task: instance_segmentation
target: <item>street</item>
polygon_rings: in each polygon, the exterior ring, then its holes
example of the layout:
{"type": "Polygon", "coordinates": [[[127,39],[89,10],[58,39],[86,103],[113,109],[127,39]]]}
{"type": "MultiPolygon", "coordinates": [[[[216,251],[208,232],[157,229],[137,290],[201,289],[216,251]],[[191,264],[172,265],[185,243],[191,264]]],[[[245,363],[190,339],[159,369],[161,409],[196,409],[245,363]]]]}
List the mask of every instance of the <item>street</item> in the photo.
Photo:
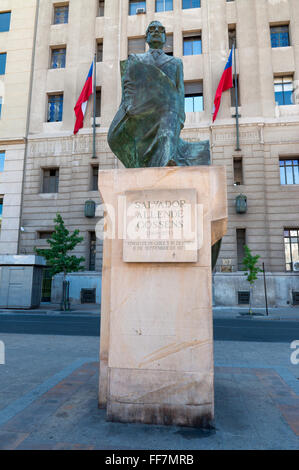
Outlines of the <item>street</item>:
{"type": "MultiPolygon", "coordinates": [[[[100,320],[99,316],[93,315],[85,315],[63,314],[52,315],[36,314],[11,314],[0,314],[0,333],[30,334],[49,335],[82,336],[93,336],[98,337],[100,333],[100,320]]],[[[289,321],[269,321],[262,319],[257,320],[253,319],[235,318],[221,319],[214,319],[214,340],[225,341],[240,341],[271,342],[290,343],[295,339],[299,339],[299,322],[289,321]]]]}

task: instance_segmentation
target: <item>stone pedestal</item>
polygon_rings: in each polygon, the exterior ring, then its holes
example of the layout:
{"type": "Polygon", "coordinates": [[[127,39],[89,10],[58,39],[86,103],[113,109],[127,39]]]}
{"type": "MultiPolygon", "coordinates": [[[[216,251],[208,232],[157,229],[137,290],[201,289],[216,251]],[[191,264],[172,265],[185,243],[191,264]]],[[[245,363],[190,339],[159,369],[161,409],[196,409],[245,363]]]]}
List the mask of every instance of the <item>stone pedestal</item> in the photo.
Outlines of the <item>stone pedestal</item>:
{"type": "MultiPolygon", "coordinates": [[[[225,234],[227,221],[226,170],[222,167],[199,166],[115,170],[99,171],[99,189],[107,210],[105,229],[114,239],[106,238],[104,244],[101,322],[100,363],[99,406],[107,406],[107,419],[113,421],[208,427],[214,422],[214,378],[213,355],[212,298],[211,246],[225,234]],[[183,241],[175,241],[172,233],[167,241],[162,232],[167,227],[165,216],[171,214],[171,232],[179,225],[181,208],[188,203],[190,207],[191,232],[195,227],[195,233],[184,235],[183,241]],[[147,231],[139,240],[132,241],[128,235],[132,216],[148,221],[154,228],[154,240],[146,238],[147,231]],[[160,213],[150,211],[160,203],[160,213]],[[158,226],[153,220],[160,220],[158,226]],[[127,208],[133,207],[133,212],[127,208]]],[[[141,230],[145,223],[137,225],[141,230]]]]}

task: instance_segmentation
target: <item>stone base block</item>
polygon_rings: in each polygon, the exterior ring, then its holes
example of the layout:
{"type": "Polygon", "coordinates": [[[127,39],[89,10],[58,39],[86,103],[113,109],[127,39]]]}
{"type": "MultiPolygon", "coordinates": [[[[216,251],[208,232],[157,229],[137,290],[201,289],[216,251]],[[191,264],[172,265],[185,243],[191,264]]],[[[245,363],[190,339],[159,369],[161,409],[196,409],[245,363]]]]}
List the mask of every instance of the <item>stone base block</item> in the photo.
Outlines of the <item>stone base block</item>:
{"type": "Polygon", "coordinates": [[[193,405],[181,405],[139,404],[111,403],[109,401],[107,408],[107,420],[113,422],[134,423],[138,423],[162,425],[175,425],[191,427],[196,427],[206,429],[211,429],[214,427],[213,412],[213,407],[209,405],[191,406],[193,405]]]}

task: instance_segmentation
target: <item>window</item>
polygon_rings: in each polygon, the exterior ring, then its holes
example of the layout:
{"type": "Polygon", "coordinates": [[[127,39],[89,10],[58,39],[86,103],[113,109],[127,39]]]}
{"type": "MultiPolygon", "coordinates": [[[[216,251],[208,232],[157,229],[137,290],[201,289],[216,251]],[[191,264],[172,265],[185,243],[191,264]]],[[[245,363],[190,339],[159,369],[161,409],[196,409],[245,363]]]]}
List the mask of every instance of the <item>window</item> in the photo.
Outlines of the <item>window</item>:
{"type": "Polygon", "coordinates": [[[4,75],[6,70],[6,64],[7,54],[5,53],[0,53],[0,75],[4,75]]]}
{"type": "Polygon", "coordinates": [[[42,192],[45,193],[56,193],[58,192],[59,178],[59,169],[55,168],[53,169],[44,169],[43,172],[43,177],[42,192]]]}
{"type": "Polygon", "coordinates": [[[97,191],[98,189],[98,179],[99,165],[93,165],[92,167],[91,190],[93,191],[97,191]]]}
{"type": "Polygon", "coordinates": [[[0,13],[0,32],[5,32],[10,30],[11,12],[4,12],[0,13]]]}
{"type": "Polygon", "coordinates": [[[243,263],[243,259],[245,255],[245,252],[244,247],[246,244],[246,229],[236,229],[237,250],[237,261],[238,271],[242,271],[244,268],[243,263]]]}
{"type": "Polygon", "coordinates": [[[281,159],[279,160],[280,170],[280,181],[282,185],[286,185],[299,184],[299,156],[298,159],[281,159]]]}
{"type": "MultiPolygon", "coordinates": [[[[231,107],[235,107],[236,105],[236,98],[235,81],[235,77],[233,77],[233,88],[230,89],[231,97],[231,107]]],[[[238,76],[237,78],[237,93],[238,103],[238,107],[241,106],[240,95],[239,78],[238,76]]]]}
{"type": "Polygon", "coordinates": [[[100,17],[104,17],[105,1],[101,0],[99,1],[99,5],[98,16],[100,17]]]}
{"type": "Polygon", "coordinates": [[[132,54],[133,53],[137,54],[140,53],[144,53],[145,51],[145,38],[130,38],[132,39],[128,39],[128,55],[132,54]]]}
{"type": "Polygon", "coordinates": [[[284,228],[284,237],[285,255],[286,271],[293,271],[294,263],[299,261],[299,228],[284,228]]]}
{"type": "Polygon", "coordinates": [[[274,26],[270,27],[271,43],[271,47],[273,48],[290,46],[289,33],[289,26],[287,25],[284,25],[280,26],[274,26]]]}
{"type": "Polygon", "coordinates": [[[144,0],[130,0],[129,3],[129,15],[135,15],[146,11],[146,1],[144,0]]]}
{"type": "Polygon", "coordinates": [[[201,35],[188,35],[184,34],[183,41],[183,54],[184,56],[189,55],[198,55],[202,54],[202,46],[201,35]]]}
{"type": "Polygon", "coordinates": [[[234,44],[237,49],[236,32],[236,25],[229,25],[228,28],[228,33],[229,49],[233,49],[232,48],[234,44]]]}
{"type": "Polygon", "coordinates": [[[156,0],[155,5],[155,11],[158,12],[168,11],[173,10],[173,0],[156,0]]]}
{"type": "Polygon", "coordinates": [[[101,115],[101,89],[97,89],[96,92],[96,117],[100,117],[101,115]]]}
{"type": "Polygon", "coordinates": [[[37,238],[43,240],[41,239],[46,240],[50,238],[51,238],[51,237],[54,232],[55,231],[41,231],[37,232],[37,238]]]}
{"type": "Polygon", "coordinates": [[[203,86],[202,82],[191,82],[193,83],[189,83],[185,84],[185,112],[200,112],[204,110],[203,93],[203,86]]]}
{"type": "Polygon", "coordinates": [[[68,23],[69,7],[68,3],[67,5],[59,6],[54,6],[54,24],[64,24],[68,23]]]}
{"type": "Polygon", "coordinates": [[[185,9],[194,8],[198,8],[202,5],[200,5],[200,0],[182,0],[182,8],[185,9]]]}
{"type": "Polygon", "coordinates": [[[97,39],[96,50],[96,58],[97,62],[102,62],[103,60],[103,41],[104,40],[100,39],[98,41],[97,39]]]}
{"type": "Polygon", "coordinates": [[[0,173],[4,171],[5,156],[5,152],[0,152],[0,173]]]}
{"type": "Polygon", "coordinates": [[[242,185],[243,183],[243,169],[242,158],[240,157],[234,157],[233,160],[234,179],[234,185],[242,185]]]}
{"type": "Polygon", "coordinates": [[[278,106],[287,105],[293,105],[293,77],[291,76],[287,76],[285,77],[280,77],[274,78],[275,101],[278,106]]]}
{"type": "Polygon", "coordinates": [[[3,202],[4,196],[2,195],[0,195],[0,232],[1,230],[2,220],[3,206],[3,202]]]}
{"type": "Polygon", "coordinates": [[[96,259],[96,236],[95,232],[89,232],[89,271],[95,271],[96,259]]]}
{"type": "Polygon", "coordinates": [[[166,42],[163,49],[166,54],[170,56],[173,56],[173,34],[170,34],[166,35],[166,42]]]}
{"type": "Polygon", "coordinates": [[[66,48],[64,47],[62,48],[58,48],[52,49],[51,58],[51,67],[52,69],[61,68],[65,68],[66,60],[66,48]]]}
{"type": "Polygon", "coordinates": [[[50,122],[57,122],[62,121],[63,109],[63,94],[61,93],[59,94],[48,95],[48,110],[47,121],[50,122]]]}

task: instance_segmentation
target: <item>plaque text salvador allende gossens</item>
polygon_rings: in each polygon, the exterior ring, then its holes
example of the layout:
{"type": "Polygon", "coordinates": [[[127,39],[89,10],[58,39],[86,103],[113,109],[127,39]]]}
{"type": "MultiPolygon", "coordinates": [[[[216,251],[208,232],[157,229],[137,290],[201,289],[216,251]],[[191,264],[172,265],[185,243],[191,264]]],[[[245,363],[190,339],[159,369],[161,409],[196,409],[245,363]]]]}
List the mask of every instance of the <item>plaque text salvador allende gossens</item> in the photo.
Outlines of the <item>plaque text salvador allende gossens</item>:
{"type": "Polygon", "coordinates": [[[192,189],[186,189],[162,190],[126,191],[126,211],[125,216],[126,234],[123,247],[123,262],[198,262],[198,250],[202,244],[203,214],[202,206],[197,203],[196,191],[192,189]]]}

